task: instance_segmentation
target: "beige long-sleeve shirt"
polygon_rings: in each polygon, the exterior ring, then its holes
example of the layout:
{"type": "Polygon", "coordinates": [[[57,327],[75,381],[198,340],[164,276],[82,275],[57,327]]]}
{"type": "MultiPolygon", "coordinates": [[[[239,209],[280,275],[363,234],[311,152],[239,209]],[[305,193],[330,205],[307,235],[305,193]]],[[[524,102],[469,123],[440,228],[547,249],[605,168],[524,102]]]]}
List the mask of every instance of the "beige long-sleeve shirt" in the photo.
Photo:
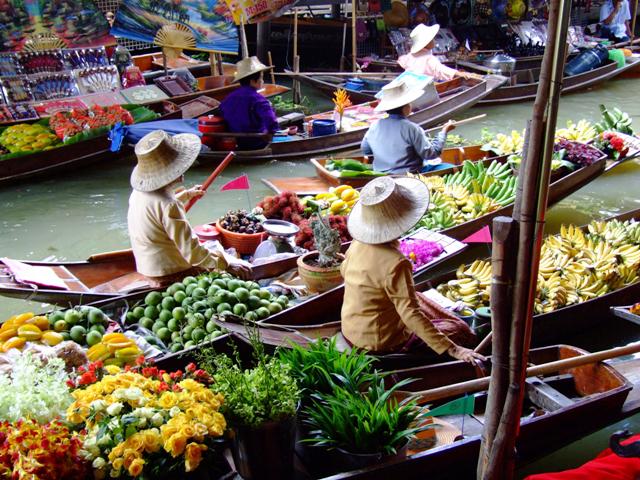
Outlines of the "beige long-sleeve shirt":
{"type": "Polygon", "coordinates": [[[340,269],[345,281],[344,301],[341,314],[343,335],[355,346],[375,352],[392,352],[402,347],[413,333],[420,337],[426,344],[438,353],[445,353],[453,344],[447,337],[436,329],[432,323],[420,310],[413,280],[411,263],[400,252],[397,248],[389,244],[371,245],[353,241],[346,253],[346,257],[340,269]]]}
{"type": "Polygon", "coordinates": [[[212,252],[201,246],[186,217],[184,207],[181,201],[177,199],[172,191],[164,189],[151,192],[133,191],[129,199],[128,222],[129,234],[138,272],[148,277],[160,277],[184,271],[194,267],[200,267],[204,269],[225,269],[228,265],[222,254],[212,252]]]}

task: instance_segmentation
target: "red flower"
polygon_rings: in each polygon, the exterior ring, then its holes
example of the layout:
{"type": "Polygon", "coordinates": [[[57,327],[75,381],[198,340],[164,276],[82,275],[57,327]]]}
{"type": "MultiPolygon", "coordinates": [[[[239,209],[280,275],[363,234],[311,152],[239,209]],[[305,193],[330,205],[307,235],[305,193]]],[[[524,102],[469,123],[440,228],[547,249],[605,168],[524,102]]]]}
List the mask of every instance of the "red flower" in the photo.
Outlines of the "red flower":
{"type": "Polygon", "coordinates": [[[196,370],[196,366],[195,363],[191,362],[186,366],[185,370],[190,373],[195,371],[196,370]]]}
{"type": "Polygon", "coordinates": [[[141,366],[145,363],[145,359],[144,355],[142,355],[138,357],[135,362],[137,364],[135,365],[141,366]]]}

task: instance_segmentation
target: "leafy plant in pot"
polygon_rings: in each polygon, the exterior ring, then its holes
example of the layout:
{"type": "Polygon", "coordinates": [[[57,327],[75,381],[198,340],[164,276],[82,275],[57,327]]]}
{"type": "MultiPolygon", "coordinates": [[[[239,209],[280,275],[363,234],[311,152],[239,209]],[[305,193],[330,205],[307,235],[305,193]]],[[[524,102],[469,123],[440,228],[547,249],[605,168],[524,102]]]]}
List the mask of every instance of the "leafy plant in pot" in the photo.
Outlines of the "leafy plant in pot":
{"type": "Polygon", "coordinates": [[[324,292],[341,284],[343,280],[340,270],[341,263],[344,259],[344,255],[340,253],[341,249],[340,232],[331,228],[327,218],[320,216],[310,222],[317,250],[300,256],[297,261],[298,273],[310,292],[324,292]]]}
{"type": "Polygon", "coordinates": [[[265,480],[286,479],[292,477],[296,418],[300,395],[296,381],[290,372],[290,367],[277,356],[270,356],[266,354],[257,329],[247,327],[254,353],[254,368],[242,369],[237,351],[234,359],[224,355],[216,355],[213,350],[205,350],[199,356],[198,362],[213,376],[215,383],[211,386],[214,392],[223,394],[224,398],[222,409],[230,429],[232,455],[236,469],[243,478],[249,480],[265,480]]]}
{"type": "Polygon", "coordinates": [[[406,457],[409,440],[421,431],[434,426],[423,422],[428,415],[427,409],[418,406],[415,398],[410,397],[398,403],[394,397],[394,392],[413,380],[407,378],[387,389],[383,377],[375,373],[373,378],[365,392],[361,393],[342,387],[336,387],[331,394],[317,394],[313,396],[313,404],[306,410],[307,418],[303,421],[309,426],[310,436],[302,441],[326,449],[324,461],[321,467],[321,475],[329,475],[337,472],[354,470],[387,461],[406,457]]]}

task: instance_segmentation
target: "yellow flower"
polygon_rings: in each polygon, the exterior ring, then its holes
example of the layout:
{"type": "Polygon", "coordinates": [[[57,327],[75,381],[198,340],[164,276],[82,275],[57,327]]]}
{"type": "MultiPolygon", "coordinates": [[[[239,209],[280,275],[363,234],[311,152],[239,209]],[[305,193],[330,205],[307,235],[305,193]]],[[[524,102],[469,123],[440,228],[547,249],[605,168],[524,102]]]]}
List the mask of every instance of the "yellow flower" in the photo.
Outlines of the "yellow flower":
{"type": "Polygon", "coordinates": [[[202,384],[199,383],[192,379],[185,379],[178,384],[179,386],[188,391],[194,391],[199,389],[202,388],[202,384]]]}
{"type": "Polygon", "coordinates": [[[140,457],[139,453],[135,450],[131,449],[125,449],[124,456],[124,467],[128,469],[135,459],[141,458],[140,457]]]}
{"type": "Polygon", "coordinates": [[[137,433],[128,438],[126,442],[128,448],[140,452],[144,449],[145,445],[144,437],[139,433],[137,433]]]}
{"type": "Polygon", "coordinates": [[[195,434],[194,432],[193,438],[201,442],[205,439],[203,438],[208,435],[208,430],[207,426],[202,423],[195,423],[194,426],[195,434]]]}
{"type": "Polygon", "coordinates": [[[133,477],[135,477],[139,476],[142,472],[145,462],[143,459],[137,458],[129,465],[128,470],[129,474],[133,477]]]}
{"type": "Polygon", "coordinates": [[[185,457],[185,468],[186,472],[191,472],[198,468],[202,458],[202,452],[208,449],[205,445],[201,445],[192,442],[186,446],[185,457]]]}
{"type": "Polygon", "coordinates": [[[122,468],[123,464],[123,459],[121,458],[117,458],[112,461],[111,460],[112,469],[117,472],[118,471],[122,468]]]}
{"type": "Polygon", "coordinates": [[[119,367],[115,365],[107,365],[105,368],[105,369],[110,375],[114,375],[120,373],[121,371],[120,367],[119,367]]]}
{"type": "Polygon", "coordinates": [[[195,428],[191,425],[187,424],[180,429],[180,434],[188,438],[190,438],[194,436],[196,432],[195,428]]]}
{"type": "Polygon", "coordinates": [[[156,429],[150,429],[139,433],[143,435],[145,450],[148,453],[152,453],[157,451],[161,448],[162,444],[162,438],[159,431],[156,429]]]}
{"type": "Polygon", "coordinates": [[[158,401],[159,406],[164,409],[169,409],[174,406],[178,403],[178,396],[173,392],[164,392],[158,401]]]}
{"type": "Polygon", "coordinates": [[[176,433],[166,440],[163,446],[165,450],[171,454],[174,458],[183,453],[188,439],[179,433],[176,433]]]}

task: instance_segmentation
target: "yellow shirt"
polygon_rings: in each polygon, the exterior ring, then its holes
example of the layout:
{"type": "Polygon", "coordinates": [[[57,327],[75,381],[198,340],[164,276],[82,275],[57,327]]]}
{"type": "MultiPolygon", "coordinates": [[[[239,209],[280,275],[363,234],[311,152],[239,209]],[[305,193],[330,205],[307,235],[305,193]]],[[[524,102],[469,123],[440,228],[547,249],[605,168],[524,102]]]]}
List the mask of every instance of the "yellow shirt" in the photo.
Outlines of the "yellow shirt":
{"type": "Polygon", "coordinates": [[[128,222],[129,234],[138,272],[148,277],[160,277],[180,272],[195,266],[205,269],[224,269],[228,266],[222,254],[211,252],[201,245],[193,232],[185,215],[184,207],[171,190],[161,189],[153,192],[141,192],[134,189],[129,199],[128,222]]]}
{"type": "Polygon", "coordinates": [[[430,347],[438,353],[446,352],[453,344],[446,336],[437,330],[431,322],[420,310],[415,291],[411,263],[400,252],[397,248],[389,244],[371,245],[353,241],[346,253],[346,257],[340,269],[345,281],[344,301],[341,314],[343,335],[354,345],[367,350],[379,352],[390,352],[402,348],[413,332],[430,347]]]}

